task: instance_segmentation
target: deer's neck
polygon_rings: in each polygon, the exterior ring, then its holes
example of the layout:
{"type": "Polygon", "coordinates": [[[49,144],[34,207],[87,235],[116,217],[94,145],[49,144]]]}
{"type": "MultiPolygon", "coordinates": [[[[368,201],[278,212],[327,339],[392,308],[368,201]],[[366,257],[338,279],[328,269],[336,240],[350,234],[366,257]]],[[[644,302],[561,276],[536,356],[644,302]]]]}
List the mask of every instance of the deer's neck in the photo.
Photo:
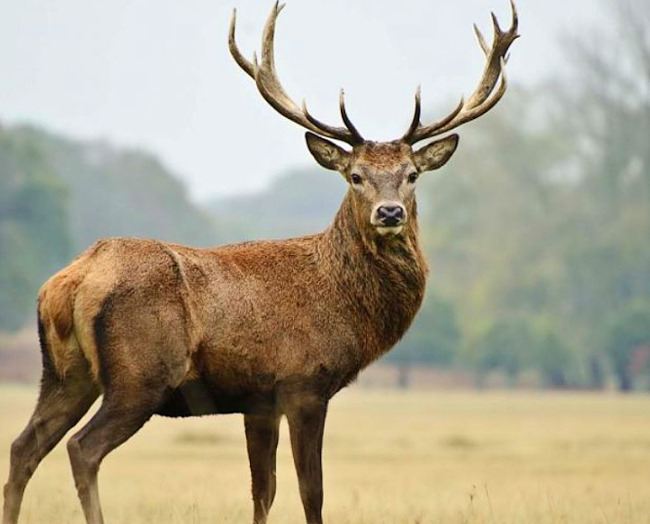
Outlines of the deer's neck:
{"type": "Polygon", "coordinates": [[[365,324],[361,344],[366,354],[363,358],[365,365],[390,349],[405,333],[418,310],[423,299],[427,272],[426,262],[420,248],[415,204],[408,210],[409,220],[400,236],[379,236],[369,224],[358,224],[355,219],[353,198],[348,192],[332,225],[323,235],[323,255],[342,295],[346,297],[351,316],[355,314],[355,321],[365,324]]]}

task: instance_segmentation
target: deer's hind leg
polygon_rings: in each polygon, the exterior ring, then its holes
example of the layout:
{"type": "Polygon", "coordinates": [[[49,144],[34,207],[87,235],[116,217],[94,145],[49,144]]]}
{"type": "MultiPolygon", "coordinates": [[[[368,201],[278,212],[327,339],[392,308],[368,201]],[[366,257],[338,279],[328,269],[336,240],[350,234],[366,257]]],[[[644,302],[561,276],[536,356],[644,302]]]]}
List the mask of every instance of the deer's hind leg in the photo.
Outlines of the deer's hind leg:
{"type": "Polygon", "coordinates": [[[82,365],[72,368],[64,379],[58,378],[46,353],[44,351],[44,364],[40,392],[36,407],[26,427],[11,447],[9,479],[4,488],[3,524],[16,524],[25,488],[40,462],[81,418],[88,410],[99,395],[99,389],[92,381],[86,367],[82,365]]]}
{"type": "Polygon", "coordinates": [[[78,494],[86,520],[90,524],[100,524],[104,523],[100,504],[97,479],[101,462],[108,454],[135,434],[165,402],[169,394],[181,381],[186,372],[188,347],[181,315],[178,309],[144,308],[128,294],[124,296],[108,296],[94,322],[94,334],[100,362],[100,374],[104,389],[103,400],[99,410],[87,424],[68,441],[68,452],[78,494]]]}
{"type": "Polygon", "coordinates": [[[100,465],[106,455],[129,439],[148,421],[163,400],[165,388],[154,388],[145,391],[128,389],[117,392],[106,392],[101,407],[88,424],[70,439],[67,446],[76,487],[86,520],[90,524],[100,524],[104,523],[100,504],[97,479],[100,465]]]}

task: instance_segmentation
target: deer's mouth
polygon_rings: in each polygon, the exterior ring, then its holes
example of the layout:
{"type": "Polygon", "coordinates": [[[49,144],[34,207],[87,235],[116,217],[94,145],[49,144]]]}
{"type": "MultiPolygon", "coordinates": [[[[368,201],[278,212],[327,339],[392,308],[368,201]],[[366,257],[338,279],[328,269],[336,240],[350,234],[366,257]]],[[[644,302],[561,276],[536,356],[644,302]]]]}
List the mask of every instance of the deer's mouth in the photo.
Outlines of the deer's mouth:
{"type": "Polygon", "coordinates": [[[397,225],[395,226],[376,226],[376,231],[382,236],[393,235],[397,235],[401,233],[403,229],[403,225],[397,225]]]}

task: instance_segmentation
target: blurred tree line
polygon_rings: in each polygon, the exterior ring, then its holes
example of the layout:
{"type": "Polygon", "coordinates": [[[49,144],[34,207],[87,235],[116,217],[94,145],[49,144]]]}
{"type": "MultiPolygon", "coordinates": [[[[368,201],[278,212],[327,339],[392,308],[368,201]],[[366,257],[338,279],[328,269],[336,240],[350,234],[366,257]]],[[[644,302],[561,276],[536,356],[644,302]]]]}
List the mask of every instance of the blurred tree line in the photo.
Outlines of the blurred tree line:
{"type": "MultiPolygon", "coordinates": [[[[563,43],[569,57],[568,72],[534,89],[513,88],[496,110],[461,132],[461,149],[443,171],[422,176],[419,192],[423,241],[433,270],[427,297],[411,331],[385,359],[401,368],[400,381],[406,387],[413,367],[425,364],[473,371],[479,386],[497,377],[510,385],[531,377],[547,387],[604,387],[612,378],[621,390],[650,387],[650,71],[650,4],[611,1],[610,26],[563,43]]],[[[119,151],[106,144],[67,141],[31,128],[0,129],[0,330],[17,329],[32,311],[35,293],[44,278],[101,235],[147,236],[199,245],[254,238],[282,237],[318,231],[330,224],[346,186],[335,174],[313,168],[289,172],[260,194],[215,200],[206,211],[191,205],[181,184],[152,157],[139,151],[119,151]]]]}
{"type": "Polygon", "coordinates": [[[209,245],[221,242],[224,236],[208,213],[195,207],[189,200],[184,186],[152,156],[140,151],[123,151],[101,142],[81,142],[64,139],[31,127],[0,128],[0,330],[10,331],[18,329],[35,314],[35,296],[44,280],[100,237],[124,235],[150,237],[199,245],[209,245]]]}
{"type": "Polygon", "coordinates": [[[475,367],[480,380],[497,368],[513,382],[524,371],[533,369],[548,386],[578,385],[599,388],[611,373],[623,391],[635,385],[650,386],[650,103],[650,3],[610,2],[610,25],[596,33],[564,42],[571,61],[567,76],[528,92],[510,92],[506,104],[463,135],[465,150],[429,188],[425,233],[429,254],[434,266],[434,288],[455,305],[462,338],[456,362],[475,367]]]}
{"type": "Polygon", "coordinates": [[[0,129],[0,329],[16,329],[24,323],[27,312],[33,307],[34,293],[44,279],[58,267],[64,265],[71,253],[71,240],[67,226],[67,215],[68,195],[66,188],[54,174],[47,160],[33,143],[23,141],[13,134],[0,129]]]}

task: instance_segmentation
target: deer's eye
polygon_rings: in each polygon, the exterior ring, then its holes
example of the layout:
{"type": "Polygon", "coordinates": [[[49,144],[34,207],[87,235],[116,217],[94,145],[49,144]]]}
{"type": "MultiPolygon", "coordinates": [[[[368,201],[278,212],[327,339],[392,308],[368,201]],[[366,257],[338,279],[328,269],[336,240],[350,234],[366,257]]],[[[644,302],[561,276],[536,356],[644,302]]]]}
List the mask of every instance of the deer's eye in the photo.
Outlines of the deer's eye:
{"type": "Polygon", "coordinates": [[[362,183],[362,178],[359,174],[355,173],[352,173],[350,179],[351,177],[351,182],[356,185],[358,185],[362,183]]]}
{"type": "Polygon", "coordinates": [[[415,183],[418,178],[419,174],[417,172],[413,172],[408,175],[407,179],[409,183],[415,183]]]}

